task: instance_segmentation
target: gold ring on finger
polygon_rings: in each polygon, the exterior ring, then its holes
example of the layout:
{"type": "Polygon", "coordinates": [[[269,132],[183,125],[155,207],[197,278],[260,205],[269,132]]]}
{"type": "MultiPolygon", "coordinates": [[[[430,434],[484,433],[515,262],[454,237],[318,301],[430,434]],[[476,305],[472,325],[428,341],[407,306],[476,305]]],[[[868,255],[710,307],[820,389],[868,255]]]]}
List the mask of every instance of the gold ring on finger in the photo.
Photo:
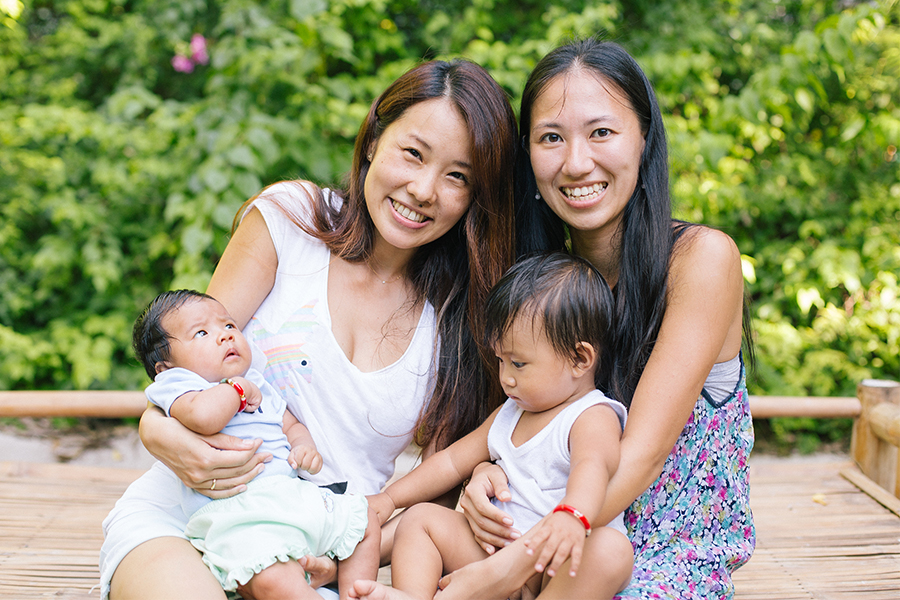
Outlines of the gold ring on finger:
{"type": "Polygon", "coordinates": [[[213,479],[212,482],[210,489],[211,491],[216,489],[216,485],[217,481],[216,479],[213,479]]]}

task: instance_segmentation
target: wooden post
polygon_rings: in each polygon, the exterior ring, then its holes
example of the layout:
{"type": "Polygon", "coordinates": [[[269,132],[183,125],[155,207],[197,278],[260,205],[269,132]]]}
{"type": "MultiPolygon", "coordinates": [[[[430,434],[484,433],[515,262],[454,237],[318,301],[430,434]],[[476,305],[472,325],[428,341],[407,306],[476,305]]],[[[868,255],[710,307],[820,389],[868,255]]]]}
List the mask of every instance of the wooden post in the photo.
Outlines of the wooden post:
{"type": "Polygon", "coordinates": [[[865,380],[858,385],[857,394],[861,404],[861,413],[854,423],[851,441],[851,455],[862,472],[896,497],[900,498],[900,457],[898,457],[898,445],[900,445],[900,383],[882,380],[865,380]]]}

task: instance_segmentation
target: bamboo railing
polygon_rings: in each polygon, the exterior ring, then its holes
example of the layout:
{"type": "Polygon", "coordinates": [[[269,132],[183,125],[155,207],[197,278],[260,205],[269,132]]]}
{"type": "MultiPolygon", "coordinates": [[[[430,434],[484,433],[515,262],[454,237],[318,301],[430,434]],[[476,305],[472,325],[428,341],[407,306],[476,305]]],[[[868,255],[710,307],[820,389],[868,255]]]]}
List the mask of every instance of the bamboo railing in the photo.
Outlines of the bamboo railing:
{"type": "MultiPolygon", "coordinates": [[[[147,405],[147,401],[142,391],[0,391],[0,417],[90,417],[111,418],[140,417],[147,405]]],[[[754,418],[792,417],[836,418],[840,417],[855,418],[861,413],[860,399],[851,397],[797,397],[775,396],[750,396],[750,406],[754,418]]]]}
{"type": "Polygon", "coordinates": [[[88,417],[111,418],[139,417],[147,406],[146,396],[140,391],[0,391],[0,417],[88,417]]]}

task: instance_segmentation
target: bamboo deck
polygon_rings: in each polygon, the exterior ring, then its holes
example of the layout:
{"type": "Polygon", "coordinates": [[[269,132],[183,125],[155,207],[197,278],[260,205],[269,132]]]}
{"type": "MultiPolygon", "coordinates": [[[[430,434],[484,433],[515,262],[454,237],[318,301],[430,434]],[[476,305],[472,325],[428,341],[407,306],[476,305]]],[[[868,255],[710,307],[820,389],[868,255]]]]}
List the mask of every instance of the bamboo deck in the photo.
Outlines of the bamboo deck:
{"type": "MultiPolygon", "coordinates": [[[[751,460],[752,506],[758,531],[758,546],[752,560],[735,574],[736,600],[882,600],[900,599],[900,518],[839,474],[842,469],[858,474],[848,461],[770,460],[751,460]]],[[[56,598],[99,598],[99,589],[89,592],[98,582],[97,559],[102,537],[100,523],[122,491],[141,471],[30,463],[2,462],[0,466],[0,597],[7,599],[56,598]]]]}
{"type": "MultiPolygon", "coordinates": [[[[736,600],[776,599],[781,600],[900,600],[900,517],[865,493],[846,478],[851,477],[867,487],[868,481],[850,461],[761,461],[751,461],[751,505],[757,530],[757,548],[749,564],[735,572],[736,600]]],[[[897,511],[900,503],[896,498],[881,497],[883,501],[897,511]]]]}

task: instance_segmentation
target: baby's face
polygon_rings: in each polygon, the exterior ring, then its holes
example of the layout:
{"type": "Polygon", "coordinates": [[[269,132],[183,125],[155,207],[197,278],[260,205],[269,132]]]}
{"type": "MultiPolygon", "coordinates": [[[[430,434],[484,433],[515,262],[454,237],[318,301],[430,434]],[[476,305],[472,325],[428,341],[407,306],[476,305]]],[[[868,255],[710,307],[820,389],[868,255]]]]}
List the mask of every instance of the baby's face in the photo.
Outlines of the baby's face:
{"type": "Polygon", "coordinates": [[[593,377],[581,377],[571,358],[561,356],[546,338],[539,322],[533,322],[530,317],[519,316],[494,349],[499,361],[500,381],[506,395],[525,411],[539,413],[576,400],[593,389],[593,377]]]}
{"type": "Polygon", "coordinates": [[[169,368],[180,367],[187,369],[214,383],[224,378],[244,375],[251,365],[251,350],[245,338],[223,306],[217,301],[204,298],[190,301],[165,316],[162,320],[162,326],[170,336],[170,359],[165,366],[169,368]]]}

